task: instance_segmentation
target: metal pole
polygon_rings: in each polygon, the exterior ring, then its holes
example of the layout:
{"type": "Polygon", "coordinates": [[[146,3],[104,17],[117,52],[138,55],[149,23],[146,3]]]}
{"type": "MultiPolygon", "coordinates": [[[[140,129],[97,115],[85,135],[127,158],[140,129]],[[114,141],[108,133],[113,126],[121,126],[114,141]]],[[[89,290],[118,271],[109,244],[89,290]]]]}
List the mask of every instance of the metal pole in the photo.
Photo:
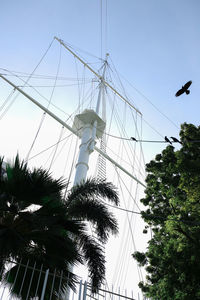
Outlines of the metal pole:
{"type": "Polygon", "coordinates": [[[82,280],[80,280],[79,292],[78,299],[79,300],[81,300],[82,288],[82,280]]]}
{"type": "Polygon", "coordinates": [[[86,300],[87,292],[87,283],[85,280],[84,286],[83,295],[83,299],[81,300],[86,300]]]}
{"type": "Polygon", "coordinates": [[[49,273],[49,269],[47,269],[45,275],[45,279],[44,280],[42,292],[40,300],[44,300],[44,298],[47,282],[49,273]]]}
{"type": "Polygon", "coordinates": [[[76,165],[76,173],[74,181],[74,185],[76,185],[80,183],[86,179],[87,172],[89,168],[88,161],[89,163],[90,148],[89,141],[90,143],[92,132],[92,128],[91,124],[86,124],[84,129],[79,150],[79,155],[78,162],[76,165]]]}

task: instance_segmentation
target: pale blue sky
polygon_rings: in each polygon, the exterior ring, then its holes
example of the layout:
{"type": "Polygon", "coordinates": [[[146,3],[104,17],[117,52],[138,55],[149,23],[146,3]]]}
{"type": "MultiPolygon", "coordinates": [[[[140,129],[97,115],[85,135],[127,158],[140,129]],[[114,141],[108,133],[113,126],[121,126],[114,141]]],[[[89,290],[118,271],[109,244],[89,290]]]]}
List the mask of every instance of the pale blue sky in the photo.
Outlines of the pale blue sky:
{"type": "MultiPolygon", "coordinates": [[[[103,8],[103,20],[102,43],[101,42],[101,0],[2,0],[0,0],[0,68],[31,73],[55,35],[68,43],[100,57],[102,53],[109,52],[112,60],[119,73],[125,77],[139,92],[133,88],[129,88],[128,92],[137,107],[143,114],[143,118],[163,136],[178,136],[180,123],[187,121],[199,126],[200,98],[200,0],[107,0],[107,18],[105,6],[106,0],[102,0],[103,8]],[[183,95],[177,99],[174,94],[188,79],[193,81],[190,95],[183,95]],[[156,110],[152,106],[140,93],[146,97],[163,113],[174,122],[175,126],[156,110]]],[[[17,150],[15,146],[20,143],[27,149],[30,145],[39,123],[41,112],[36,115],[36,110],[31,105],[31,114],[24,115],[22,120],[15,112],[21,109],[27,112],[30,107],[22,96],[0,123],[0,140],[2,141],[1,152],[11,158],[15,155],[17,150]],[[15,135],[16,124],[22,127],[28,139],[24,139],[23,133],[19,132],[15,135]],[[34,122],[37,115],[37,124],[34,122]],[[26,121],[29,126],[25,127],[26,121]]],[[[55,70],[52,66],[53,59],[58,60],[59,48],[53,49],[41,74],[55,75],[55,70]]],[[[144,144],[145,156],[147,160],[163,149],[167,144],[150,144],[144,144]]],[[[144,138],[149,140],[162,138],[144,124],[144,138]]],[[[6,84],[0,79],[0,106],[6,98],[4,91],[6,84]]],[[[51,122],[47,131],[53,132],[55,123],[51,122]]],[[[44,148],[50,145],[42,140],[39,146],[44,148]]],[[[135,234],[141,235],[141,230],[136,229],[135,234]]],[[[59,106],[60,98],[56,98],[59,106]]],[[[58,135],[60,130],[56,129],[58,135]]]]}
{"type": "MultiPolygon", "coordinates": [[[[146,96],[162,111],[178,124],[184,120],[198,122],[199,97],[200,37],[200,2],[196,0],[167,0],[163,1],[159,0],[107,0],[107,35],[103,27],[103,49],[109,52],[119,72],[123,74],[134,86],[146,96]],[[191,89],[191,93],[188,97],[184,96],[178,99],[174,98],[174,92],[188,80],[194,80],[191,89]]],[[[24,71],[31,71],[51,41],[55,34],[65,41],[100,57],[101,53],[101,25],[100,0],[75,0],[71,1],[63,0],[54,1],[50,0],[39,0],[31,1],[21,0],[17,1],[1,0],[0,7],[0,34],[1,38],[0,67],[24,71]]],[[[103,21],[105,26],[105,1],[103,1],[103,21]]],[[[145,110],[145,104],[141,104],[141,109],[146,116],[149,112],[145,110]]],[[[135,102],[139,108],[140,103],[135,102]]]]}

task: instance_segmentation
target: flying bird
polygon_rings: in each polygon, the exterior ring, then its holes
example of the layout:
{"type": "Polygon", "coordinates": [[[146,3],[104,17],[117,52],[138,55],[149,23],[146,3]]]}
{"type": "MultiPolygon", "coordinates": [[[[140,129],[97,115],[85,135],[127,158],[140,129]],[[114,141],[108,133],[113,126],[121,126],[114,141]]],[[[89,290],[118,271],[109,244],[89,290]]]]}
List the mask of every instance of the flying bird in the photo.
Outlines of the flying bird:
{"type": "Polygon", "coordinates": [[[172,144],[170,140],[166,137],[168,136],[165,136],[165,141],[171,144],[172,144]]]}
{"type": "Polygon", "coordinates": [[[173,137],[170,138],[175,142],[182,144],[177,138],[173,137]]]}
{"type": "Polygon", "coordinates": [[[175,95],[177,97],[184,93],[186,93],[188,95],[190,92],[189,88],[192,83],[191,79],[190,81],[189,81],[183,86],[182,87],[180,90],[179,89],[175,95]]]}
{"type": "Polygon", "coordinates": [[[133,137],[131,137],[132,140],[137,142],[137,139],[133,137]]]}

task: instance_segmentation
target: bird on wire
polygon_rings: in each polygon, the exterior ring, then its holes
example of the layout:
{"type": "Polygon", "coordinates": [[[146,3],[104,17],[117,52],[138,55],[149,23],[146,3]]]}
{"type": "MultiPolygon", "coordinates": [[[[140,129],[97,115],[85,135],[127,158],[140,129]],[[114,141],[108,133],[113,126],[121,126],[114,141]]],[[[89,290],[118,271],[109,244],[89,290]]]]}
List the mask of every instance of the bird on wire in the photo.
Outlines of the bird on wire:
{"type": "Polygon", "coordinates": [[[131,141],[132,140],[137,142],[137,139],[133,137],[131,137],[131,141]]]}
{"type": "Polygon", "coordinates": [[[167,137],[166,135],[165,137],[165,141],[168,143],[172,144],[172,143],[167,137]]]}
{"type": "Polygon", "coordinates": [[[170,138],[174,141],[172,142],[174,142],[182,144],[177,138],[173,137],[170,138]]]}
{"type": "Polygon", "coordinates": [[[191,79],[190,81],[189,81],[183,86],[182,87],[180,90],[179,89],[175,95],[177,97],[183,94],[184,93],[188,94],[186,95],[190,94],[190,92],[189,88],[192,83],[191,79]]]}

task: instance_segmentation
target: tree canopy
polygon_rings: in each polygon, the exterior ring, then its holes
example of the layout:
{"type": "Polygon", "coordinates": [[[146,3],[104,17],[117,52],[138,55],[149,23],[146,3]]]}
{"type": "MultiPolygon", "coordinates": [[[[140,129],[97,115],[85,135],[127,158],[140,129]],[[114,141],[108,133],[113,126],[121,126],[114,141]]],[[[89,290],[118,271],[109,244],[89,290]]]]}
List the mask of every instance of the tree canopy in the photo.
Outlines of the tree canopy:
{"type": "Polygon", "coordinates": [[[139,285],[146,296],[156,300],[183,299],[200,299],[200,127],[185,123],[181,126],[180,136],[181,146],[178,151],[171,145],[166,147],[161,154],[156,155],[155,159],[146,165],[146,169],[148,174],[146,179],[147,187],[145,191],[145,198],[140,200],[147,209],[142,212],[142,216],[148,227],[152,231],[153,235],[148,244],[146,253],[136,252],[132,255],[139,263],[140,265],[145,267],[147,273],[146,282],[140,282],[139,285]]]}
{"type": "MultiPolygon", "coordinates": [[[[62,281],[62,291],[69,287],[74,288],[77,278],[72,272],[72,266],[79,264],[86,264],[88,268],[93,292],[97,291],[104,279],[105,273],[105,263],[104,250],[102,244],[106,242],[110,234],[117,234],[118,230],[117,222],[114,216],[108,209],[103,200],[107,200],[118,206],[119,201],[117,192],[112,184],[102,181],[91,179],[71,189],[64,198],[63,190],[66,186],[66,182],[62,179],[54,180],[49,172],[40,168],[31,170],[28,168],[26,163],[21,162],[17,156],[14,163],[8,164],[3,169],[3,159],[0,159],[0,255],[1,279],[10,286],[11,293],[21,296],[21,299],[27,299],[27,292],[29,284],[25,282],[22,291],[20,289],[24,271],[23,267],[18,274],[18,263],[26,264],[28,259],[32,267],[36,261],[36,270],[42,265],[44,269],[68,279],[62,281]],[[16,263],[8,273],[5,268],[10,260],[16,263]],[[88,223],[92,225],[96,236],[92,236],[88,230],[88,223]]],[[[35,295],[38,273],[32,283],[29,293],[29,298],[41,295],[42,283],[37,289],[37,294],[35,295]]],[[[51,289],[51,282],[48,281],[46,292],[47,296],[51,289]]],[[[32,270],[26,269],[26,278],[30,279],[32,270]]],[[[54,286],[56,290],[60,284],[60,279],[56,282],[55,278],[54,286]]],[[[56,292],[51,299],[57,299],[56,292]]]]}

